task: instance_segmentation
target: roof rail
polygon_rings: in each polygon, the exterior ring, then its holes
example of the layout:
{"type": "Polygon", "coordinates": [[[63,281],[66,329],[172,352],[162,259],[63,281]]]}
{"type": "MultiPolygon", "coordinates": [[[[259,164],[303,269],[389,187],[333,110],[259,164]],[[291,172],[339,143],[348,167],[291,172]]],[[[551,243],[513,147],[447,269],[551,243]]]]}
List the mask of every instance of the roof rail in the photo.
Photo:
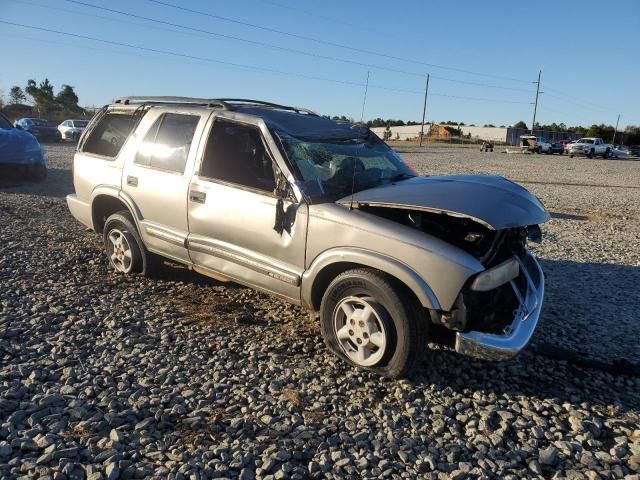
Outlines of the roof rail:
{"type": "Polygon", "coordinates": [[[262,106],[270,108],[283,110],[294,111],[298,113],[305,113],[311,115],[318,116],[316,113],[308,109],[299,107],[286,106],[269,102],[257,100],[249,99],[223,98],[218,100],[228,105],[231,104],[236,104],[251,105],[262,106]]]}
{"type": "Polygon", "coordinates": [[[264,101],[249,99],[226,98],[220,99],[213,99],[175,96],[128,96],[114,99],[112,103],[125,105],[134,104],[181,104],[202,105],[212,107],[219,107],[226,110],[232,110],[236,107],[245,106],[256,106],[282,110],[293,111],[300,113],[304,113],[315,116],[319,116],[314,112],[305,108],[286,106],[264,101]]]}
{"type": "Polygon", "coordinates": [[[222,101],[217,99],[197,98],[191,97],[169,96],[128,96],[114,99],[113,103],[126,105],[133,104],[182,104],[203,105],[211,107],[219,107],[225,109],[229,109],[229,105],[222,101]]]}

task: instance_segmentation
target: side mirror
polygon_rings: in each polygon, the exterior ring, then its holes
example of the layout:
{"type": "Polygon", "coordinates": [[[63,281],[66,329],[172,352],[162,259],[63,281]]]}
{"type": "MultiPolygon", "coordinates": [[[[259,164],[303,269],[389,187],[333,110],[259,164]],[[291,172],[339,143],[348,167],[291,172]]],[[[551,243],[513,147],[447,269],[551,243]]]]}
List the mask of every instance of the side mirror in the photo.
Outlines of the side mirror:
{"type": "Polygon", "coordinates": [[[279,199],[286,200],[291,198],[291,189],[290,185],[288,181],[282,173],[277,176],[276,185],[274,192],[275,196],[279,199]]]}
{"type": "Polygon", "coordinates": [[[19,130],[23,130],[23,127],[19,124],[15,124],[15,128],[19,130]]]}

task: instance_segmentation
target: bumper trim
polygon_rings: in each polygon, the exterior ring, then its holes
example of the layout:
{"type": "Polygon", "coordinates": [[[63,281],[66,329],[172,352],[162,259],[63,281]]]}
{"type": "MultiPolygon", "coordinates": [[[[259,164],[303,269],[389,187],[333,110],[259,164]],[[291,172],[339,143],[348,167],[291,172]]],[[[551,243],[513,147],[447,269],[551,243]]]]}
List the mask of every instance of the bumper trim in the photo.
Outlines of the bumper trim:
{"type": "Polygon", "coordinates": [[[520,304],[514,315],[514,320],[502,335],[487,333],[479,331],[459,332],[456,335],[455,349],[458,353],[482,359],[495,361],[508,360],[518,354],[529,342],[537,325],[542,306],[544,294],[544,277],[541,267],[533,255],[528,250],[522,258],[515,257],[520,265],[520,269],[526,281],[526,290],[523,294],[512,280],[511,285],[520,304]]]}

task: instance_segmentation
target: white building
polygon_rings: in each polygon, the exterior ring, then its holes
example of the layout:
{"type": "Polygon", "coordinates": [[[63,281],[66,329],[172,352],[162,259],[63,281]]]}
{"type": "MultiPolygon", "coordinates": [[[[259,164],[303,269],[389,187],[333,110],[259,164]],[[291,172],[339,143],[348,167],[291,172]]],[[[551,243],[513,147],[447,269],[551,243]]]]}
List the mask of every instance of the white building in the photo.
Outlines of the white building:
{"type": "MultiPolygon", "coordinates": [[[[489,140],[495,142],[505,142],[507,137],[507,128],[493,127],[456,126],[455,126],[452,127],[459,128],[465,136],[470,134],[472,138],[476,138],[484,140],[489,140]]],[[[398,139],[403,140],[419,138],[421,129],[421,125],[413,125],[409,126],[390,126],[392,140],[398,139]]],[[[383,138],[386,127],[376,127],[371,130],[381,138],[383,138]]],[[[425,125],[424,131],[427,136],[430,129],[430,125],[425,125]]]]}

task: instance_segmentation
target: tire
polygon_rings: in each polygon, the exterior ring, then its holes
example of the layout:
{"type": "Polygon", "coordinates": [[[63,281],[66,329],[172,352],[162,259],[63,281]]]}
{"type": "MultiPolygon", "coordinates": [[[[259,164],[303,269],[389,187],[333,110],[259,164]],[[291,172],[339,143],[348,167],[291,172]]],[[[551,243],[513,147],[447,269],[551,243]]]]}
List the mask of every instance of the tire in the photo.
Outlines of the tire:
{"type": "Polygon", "coordinates": [[[108,217],[103,230],[103,241],[108,260],[111,266],[119,273],[130,275],[139,273],[147,274],[149,270],[149,256],[139,235],[135,226],[133,219],[128,211],[120,211],[108,217]],[[119,243],[120,247],[116,247],[119,243]]]}
{"type": "Polygon", "coordinates": [[[594,149],[591,149],[587,155],[588,158],[591,159],[594,157],[594,153],[595,153],[594,149]]]}
{"type": "Polygon", "coordinates": [[[377,270],[364,268],[349,270],[337,276],[328,287],[321,302],[320,317],[322,335],[328,348],[340,358],[355,366],[368,369],[388,378],[400,378],[408,375],[422,359],[426,346],[429,321],[425,316],[421,305],[389,276],[377,270]],[[361,312],[365,312],[367,307],[371,308],[370,314],[363,320],[361,312]],[[343,331],[342,341],[339,337],[339,331],[343,331]],[[351,316],[347,315],[350,310],[351,316]]]}
{"type": "Polygon", "coordinates": [[[603,155],[603,159],[608,159],[610,155],[610,150],[608,147],[603,155]]]}

